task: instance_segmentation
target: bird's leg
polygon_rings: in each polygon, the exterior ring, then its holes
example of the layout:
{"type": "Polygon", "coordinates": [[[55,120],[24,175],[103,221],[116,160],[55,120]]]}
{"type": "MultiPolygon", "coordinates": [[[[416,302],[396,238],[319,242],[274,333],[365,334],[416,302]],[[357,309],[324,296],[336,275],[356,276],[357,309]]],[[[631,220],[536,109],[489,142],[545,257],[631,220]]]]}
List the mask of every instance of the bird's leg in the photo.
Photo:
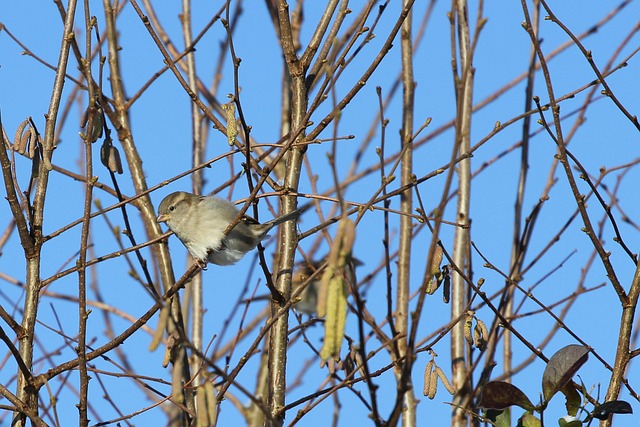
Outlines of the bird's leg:
{"type": "Polygon", "coordinates": [[[207,260],[194,259],[195,263],[199,268],[203,270],[207,270],[207,260]]]}

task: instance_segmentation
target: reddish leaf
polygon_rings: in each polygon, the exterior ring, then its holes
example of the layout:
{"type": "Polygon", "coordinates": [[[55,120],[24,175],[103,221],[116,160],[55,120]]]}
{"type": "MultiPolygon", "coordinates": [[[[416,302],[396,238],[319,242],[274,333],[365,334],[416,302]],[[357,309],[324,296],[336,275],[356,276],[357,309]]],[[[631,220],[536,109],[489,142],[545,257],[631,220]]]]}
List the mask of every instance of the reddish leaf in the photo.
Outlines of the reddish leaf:
{"type": "Polygon", "coordinates": [[[482,391],[482,395],[479,406],[488,409],[504,409],[510,406],[515,405],[529,411],[533,411],[535,407],[524,393],[518,388],[510,383],[499,381],[490,381],[485,384],[482,391]]]}
{"type": "Polygon", "coordinates": [[[580,368],[588,359],[588,348],[578,345],[570,345],[561,349],[552,356],[548,363],[543,375],[542,384],[544,398],[546,402],[569,382],[580,368]]]}

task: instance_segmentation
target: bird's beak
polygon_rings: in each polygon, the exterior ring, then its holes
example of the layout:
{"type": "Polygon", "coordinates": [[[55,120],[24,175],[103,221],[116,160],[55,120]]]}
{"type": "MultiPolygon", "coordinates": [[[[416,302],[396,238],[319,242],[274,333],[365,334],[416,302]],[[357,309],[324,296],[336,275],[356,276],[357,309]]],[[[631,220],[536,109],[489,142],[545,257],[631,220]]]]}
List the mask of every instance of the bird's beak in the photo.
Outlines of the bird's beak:
{"type": "Polygon", "coordinates": [[[168,214],[162,214],[157,217],[157,223],[161,223],[165,222],[170,219],[170,215],[168,214]]]}

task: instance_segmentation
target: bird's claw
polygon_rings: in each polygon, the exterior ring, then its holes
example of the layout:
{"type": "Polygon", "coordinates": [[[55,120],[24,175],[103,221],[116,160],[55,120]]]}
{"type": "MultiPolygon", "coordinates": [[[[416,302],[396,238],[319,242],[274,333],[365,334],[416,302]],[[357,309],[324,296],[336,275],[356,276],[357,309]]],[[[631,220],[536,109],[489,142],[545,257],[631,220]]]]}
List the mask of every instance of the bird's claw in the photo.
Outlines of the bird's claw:
{"type": "Polygon", "coordinates": [[[195,259],[195,262],[198,267],[203,270],[207,270],[207,261],[205,260],[195,259]]]}

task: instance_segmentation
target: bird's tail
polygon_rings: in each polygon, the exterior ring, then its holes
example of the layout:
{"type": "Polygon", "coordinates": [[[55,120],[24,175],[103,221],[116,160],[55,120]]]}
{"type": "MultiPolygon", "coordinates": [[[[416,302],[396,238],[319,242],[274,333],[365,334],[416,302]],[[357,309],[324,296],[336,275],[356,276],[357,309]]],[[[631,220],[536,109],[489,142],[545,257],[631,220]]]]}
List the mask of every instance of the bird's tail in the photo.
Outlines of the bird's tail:
{"type": "Polygon", "coordinates": [[[305,207],[298,209],[289,213],[282,215],[272,220],[267,222],[271,227],[281,224],[288,221],[297,219],[307,208],[308,207],[305,207]]]}

